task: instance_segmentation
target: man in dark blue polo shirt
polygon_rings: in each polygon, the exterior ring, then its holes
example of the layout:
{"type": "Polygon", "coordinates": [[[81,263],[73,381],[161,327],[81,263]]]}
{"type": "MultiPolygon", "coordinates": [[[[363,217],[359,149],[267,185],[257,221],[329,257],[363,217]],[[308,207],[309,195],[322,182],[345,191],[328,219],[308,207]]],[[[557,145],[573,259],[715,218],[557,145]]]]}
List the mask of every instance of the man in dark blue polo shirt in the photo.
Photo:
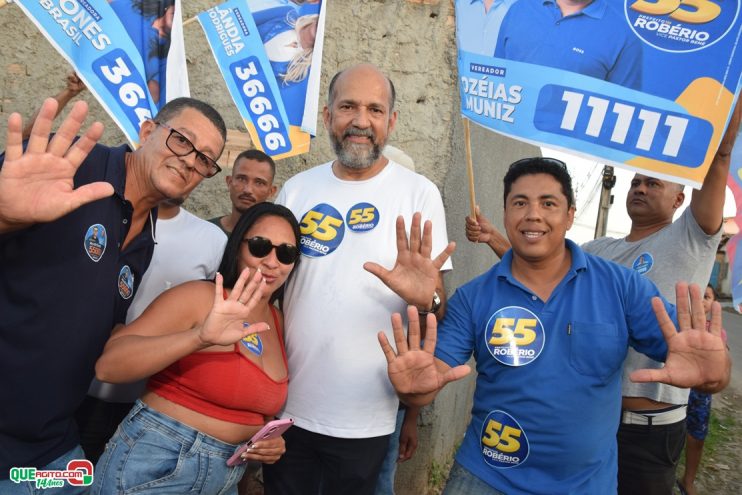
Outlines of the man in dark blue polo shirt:
{"type": "MultiPolygon", "coordinates": [[[[68,470],[68,461],[83,458],[73,413],[83,399],[94,373],[94,365],[113,327],[124,322],[126,312],[151,257],[154,244],[156,205],[166,199],[186,195],[203,179],[220,171],[215,161],[223,150],[226,130],[222,117],[211,106],[191,98],[179,98],[165,105],[154,119],[142,123],[139,135],[141,145],[135,152],[125,145],[113,149],[96,143],[104,128],[95,122],[78,140],[74,140],[87,114],[87,104],[78,101],[51,141],[49,135],[57,104],[54,99],[45,100],[25,149],[21,137],[21,117],[15,113],[8,120],[7,152],[0,159],[0,386],[5,398],[0,414],[0,493],[27,493],[40,485],[33,480],[24,481],[32,471],[23,468],[68,470]]],[[[62,481],[63,487],[54,493],[79,493],[92,479],[62,481]]],[[[83,471],[89,468],[72,464],[83,471]]]]}
{"type": "Polygon", "coordinates": [[[641,89],[642,50],[640,42],[631,30],[619,9],[608,0],[520,0],[511,6],[501,24],[494,55],[501,58],[563,69],[611,82],[628,88],[641,89]]]}

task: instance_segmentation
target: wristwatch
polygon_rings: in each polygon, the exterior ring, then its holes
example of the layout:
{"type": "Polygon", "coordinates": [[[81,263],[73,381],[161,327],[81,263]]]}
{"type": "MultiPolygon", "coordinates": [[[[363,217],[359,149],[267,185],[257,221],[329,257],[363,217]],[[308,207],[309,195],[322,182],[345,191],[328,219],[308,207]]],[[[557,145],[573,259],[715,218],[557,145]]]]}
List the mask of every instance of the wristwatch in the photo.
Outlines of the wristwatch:
{"type": "Polygon", "coordinates": [[[435,313],[441,308],[442,302],[440,296],[435,291],[433,295],[431,309],[423,311],[418,309],[418,314],[422,315],[426,315],[430,313],[435,313]]]}

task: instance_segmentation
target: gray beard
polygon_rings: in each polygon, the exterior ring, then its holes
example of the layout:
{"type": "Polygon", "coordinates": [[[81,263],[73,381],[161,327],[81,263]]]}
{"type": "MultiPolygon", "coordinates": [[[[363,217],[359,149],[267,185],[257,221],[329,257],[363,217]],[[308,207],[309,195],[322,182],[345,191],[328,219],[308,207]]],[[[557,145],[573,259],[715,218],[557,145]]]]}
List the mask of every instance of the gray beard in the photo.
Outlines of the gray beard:
{"type": "Polygon", "coordinates": [[[374,142],[370,150],[367,146],[338,140],[334,134],[330,133],[330,138],[333,148],[340,163],[343,165],[353,169],[363,169],[368,168],[376,162],[380,158],[382,146],[374,142]]]}

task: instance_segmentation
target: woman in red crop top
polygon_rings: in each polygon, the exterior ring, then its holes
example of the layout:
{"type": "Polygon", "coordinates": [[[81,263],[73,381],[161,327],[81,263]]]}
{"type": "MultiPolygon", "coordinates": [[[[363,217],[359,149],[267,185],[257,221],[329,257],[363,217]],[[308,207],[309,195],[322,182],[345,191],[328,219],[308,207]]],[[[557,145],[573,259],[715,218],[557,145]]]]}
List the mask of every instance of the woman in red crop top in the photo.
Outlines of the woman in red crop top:
{"type": "MultiPolygon", "coordinates": [[[[187,282],[162,293],[136,321],[115,330],[96,365],[97,379],[114,383],[132,382],[150,376],[147,390],[118,428],[96,466],[93,494],[121,493],[142,490],[148,493],[236,493],[236,485],[245,470],[244,465],[229,468],[225,463],[239,444],[247,440],[279,412],[286,399],[288,376],[283,340],[282,316],[273,303],[299,260],[299,227],[293,214],[283,206],[261,202],[250,208],[239,220],[227,243],[216,280],[187,282]]],[[[257,442],[244,459],[269,463],[277,461],[285,450],[283,438],[257,442]]]]}

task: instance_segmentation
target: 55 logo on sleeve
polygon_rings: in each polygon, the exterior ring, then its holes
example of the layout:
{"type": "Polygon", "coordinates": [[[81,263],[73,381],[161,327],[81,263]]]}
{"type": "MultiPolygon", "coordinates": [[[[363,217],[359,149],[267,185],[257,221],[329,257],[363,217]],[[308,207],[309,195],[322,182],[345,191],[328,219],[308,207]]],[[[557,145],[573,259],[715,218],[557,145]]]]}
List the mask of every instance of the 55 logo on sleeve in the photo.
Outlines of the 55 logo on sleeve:
{"type": "Polygon", "coordinates": [[[483,458],[487,464],[495,468],[509,468],[522,464],[527,459],[529,452],[529,445],[527,437],[519,423],[505,411],[496,410],[489,413],[483,423],[481,435],[481,446],[483,458]]]}
{"type": "Polygon", "coordinates": [[[346,216],[346,223],[349,229],[356,232],[366,232],[372,230],[378,225],[380,216],[378,210],[372,205],[368,203],[358,203],[350,208],[346,216]]]}
{"type": "Polygon", "coordinates": [[[344,236],[344,224],[343,217],[333,206],[322,203],[317,205],[304,214],[300,223],[301,243],[300,250],[302,254],[311,257],[319,257],[327,255],[333,252],[341,243],[344,236]]]}
{"type": "Polygon", "coordinates": [[[484,331],[485,344],[490,353],[497,361],[509,366],[523,366],[529,364],[538,358],[543,349],[545,342],[545,332],[542,324],[536,315],[527,309],[515,306],[509,306],[496,311],[490,318],[484,331]]]}

